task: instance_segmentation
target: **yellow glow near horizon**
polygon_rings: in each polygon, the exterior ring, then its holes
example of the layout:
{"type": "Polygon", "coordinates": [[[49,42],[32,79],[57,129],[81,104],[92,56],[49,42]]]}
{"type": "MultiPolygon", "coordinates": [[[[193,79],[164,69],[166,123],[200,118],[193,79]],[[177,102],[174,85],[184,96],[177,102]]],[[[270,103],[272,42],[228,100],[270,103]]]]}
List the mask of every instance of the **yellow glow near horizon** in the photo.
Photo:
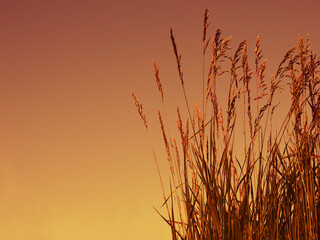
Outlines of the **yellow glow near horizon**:
{"type": "MultiPolygon", "coordinates": [[[[152,58],[157,62],[165,96],[169,125],[176,128],[176,106],[180,106],[184,115],[185,109],[168,30],[173,27],[178,47],[181,53],[186,89],[191,104],[198,99],[202,91],[202,25],[204,9],[209,8],[211,23],[208,30],[208,36],[214,34],[217,28],[221,28],[223,37],[233,35],[232,48],[244,39],[248,40],[249,61],[253,61],[254,46],[257,35],[261,33],[261,41],[264,57],[268,58],[266,76],[267,81],[276,68],[284,53],[296,43],[298,32],[303,36],[311,32],[311,46],[316,53],[320,53],[320,14],[320,4],[318,0],[295,1],[291,0],[250,1],[168,1],[86,1],[44,1],[32,0],[28,1],[2,1],[0,12],[0,146],[0,240],[56,240],[119,239],[160,240],[169,239],[170,229],[152,207],[160,208],[163,199],[151,147],[131,98],[130,91],[134,90],[142,102],[165,183],[168,179],[168,167],[156,113],[161,106],[153,73],[152,58]]],[[[221,99],[227,91],[228,81],[222,81],[218,84],[221,99]]],[[[279,101],[284,105],[289,104],[279,96],[279,101]]]]}

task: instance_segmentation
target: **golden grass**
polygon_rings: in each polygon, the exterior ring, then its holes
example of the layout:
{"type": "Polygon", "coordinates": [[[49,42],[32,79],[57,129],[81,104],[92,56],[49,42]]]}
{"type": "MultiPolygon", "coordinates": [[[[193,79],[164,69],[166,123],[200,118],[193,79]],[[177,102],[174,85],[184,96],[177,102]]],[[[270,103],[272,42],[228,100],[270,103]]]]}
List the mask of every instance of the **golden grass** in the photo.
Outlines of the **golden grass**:
{"type": "MultiPolygon", "coordinates": [[[[312,51],[310,45],[310,35],[305,41],[299,36],[298,45],[287,52],[268,83],[265,79],[266,60],[263,60],[260,35],[256,39],[254,72],[249,66],[246,40],[241,42],[234,54],[230,55],[231,37],[221,38],[222,33],[219,28],[214,36],[207,40],[208,22],[209,15],[207,9],[204,14],[203,35],[203,87],[202,112],[196,104],[194,111],[190,109],[185,89],[181,59],[172,29],[170,35],[177,64],[178,74],[188,111],[188,117],[184,122],[177,108],[177,126],[180,132],[181,144],[179,148],[174,137],[170,135],[165,109],[164,96],[157,66],[154,61],[155,77],[162,101],[164,121],[161,112],[158,111],[160,123],[170,168],[170,193],[166,195],[162,184],[164,201],[167,211],[167,217],[157,211],[168,224],[171,229],[173,239],[300,239],[320,239],[320,84],[319,69],[320,61],[312,51]],[[274,125],[272,118],[278,104],[274,104],[274,96],[283,89],[284,84],[290,84],[291,106],[277,133],[273,131],[274,125]],[[230,78],[225,120],[216,96],[216,80],[222,76],[230,78]],[[234,153],[235,139],[244,139],[243,154],[238,156],[234,153]],[[211,42],[211,58],[207,76],[205,72],[205,57],[211,42]],[[252,93],[251,81],[256,81],[256,91],[252,93]],[[230,62],[230,69],[225,69],[225,62],[230,62]],[[243,131],[236,131],[236,126],[240,126],[243,131]]],[[[142,106],[133,93],[134,102],[148,132],[146,117],[142,111],[142,106]]]]}

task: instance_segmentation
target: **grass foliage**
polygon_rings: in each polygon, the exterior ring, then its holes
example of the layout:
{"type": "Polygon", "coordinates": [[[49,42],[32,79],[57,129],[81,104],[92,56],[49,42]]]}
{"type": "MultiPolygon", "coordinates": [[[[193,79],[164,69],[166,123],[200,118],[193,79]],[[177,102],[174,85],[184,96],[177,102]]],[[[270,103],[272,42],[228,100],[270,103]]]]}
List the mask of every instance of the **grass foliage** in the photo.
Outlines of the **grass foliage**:
{"type": "MultiPolygon", "coordinates": [[[[231,53],[231,37],[223,38],[219,28],[212,38],[207,36],[209,13],[205,10],[203,25],[203,72],[202,83],[203,87],[202,110],[197,105],[191,110],[185,89],[181,58],[172,28],[170,35],[177,66],[178,74],[189,116],[183,120],[178,107],[177,112],[177,126],[180,133],[179,140],[170,134],[165,107],[165,100],[157,65],[153,62],[156,81],[164,108],[158,112],[170,170],[170,194],[165,194],[156,156],[155,158],[162,186],[166,215],[158,212],[171,228],[172,239],[200,240],[211,239],[320,239],[320,84],[319,69],[320,61],[312,51],[310,45],[310,35],[304,40],[299,35],[297,46],[290,49],[282,59],[277,70],[268,81],[265,77],[266,62],[263,58],[261,47],[260,34],[257,38],[255,50],[255,63],[253,68],[248,65],[247,41],[241,42],[235,52],[231,53]],[[291,105],[283,122],[278,124],[272,120],[278,104],[274,104],[274,96],[288,86],[291,105]],[[228,93],[227,105],[223,111],[216,98],[216,83],[219,78],[230,79],[228,93]],[[242,142],[243,154],[236,154],[234,150],[238,142],[242,142]],[[210,56],[210,65],[206,68],[205,63],[210,56]]],[[[132,93],[135,104],[147,130],[148,124],[140,103],[136,96],[132,93]]]]}

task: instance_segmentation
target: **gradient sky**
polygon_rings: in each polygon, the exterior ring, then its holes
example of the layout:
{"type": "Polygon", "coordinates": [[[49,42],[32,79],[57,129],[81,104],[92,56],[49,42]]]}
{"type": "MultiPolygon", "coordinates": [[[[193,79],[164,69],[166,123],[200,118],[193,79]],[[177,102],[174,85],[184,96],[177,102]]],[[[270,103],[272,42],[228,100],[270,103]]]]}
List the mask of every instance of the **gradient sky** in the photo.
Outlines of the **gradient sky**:
{"type": "Polygon", "coordinates": [[[296,44],[298,33],[305,37],[310,31],[313,50],[320,54],[320,0],[242,0],[198,0],[164,0],[160,1],[146,0],[90,1],[2,0],[0,10],[0,210],[0,239],[13,240],[28,240],[147,239],[161,240],[169,238],[169,229],[152,207],[160,207],[162,200],[161,190],[151,149],[144,127],[132,102],[130,91],[134,90],[142,103],[150,125],[151,136],[155,144],[164,178],[168,178],[167,168],[159,126],[156,112],[161,106],[153,74],[152,58],[157,61],[168,107],[169,121],[175,123],[177,104],[184,107],[169,36],[169,28],[173,27],[182,59],[187,91],[192,103],[201,91],[201,45],[203,13],[207,7],[210,12],[210,34],[214,33],[217,28],[221,28],[224,37],[233,35],[233,47],[246,38],[248,42],[249,59],[253,52],[256,37],[260,32],[264,56],[268,59],[267,80],[287,50],[296,44]]]}

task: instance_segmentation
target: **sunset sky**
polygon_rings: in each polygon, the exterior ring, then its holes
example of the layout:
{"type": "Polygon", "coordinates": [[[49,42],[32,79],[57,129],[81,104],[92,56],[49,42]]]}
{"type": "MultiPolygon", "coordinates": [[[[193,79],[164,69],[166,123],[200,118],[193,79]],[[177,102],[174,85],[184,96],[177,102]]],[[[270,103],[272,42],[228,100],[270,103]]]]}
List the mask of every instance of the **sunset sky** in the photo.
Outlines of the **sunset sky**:
{"type": "MultiPolygon", "coordinates": [[[[222,28],[222,37],[233,36],[232,46],[236,47],[241,40],[248,40],[248,52],[252,62],[256,37],[260,32],[264,57],[268,58],[266,79],[270,78],[286,51],[296,44],[298,35],[306,36],[311,33],[311,48],[320,55],[320,0],[314,0],[219,0],[164,0],[160,1],[148,0],[90,0],[55,0],[1,0],[0,8],[0,239],[7,240],[99,240],[120,239],[159,240],[170,239],[169,228],[152,207],[160,208],[163,198],[150,144],[142,122],[133,104],[130,92],[134,91],[142,103],[150,128],[151,137],[154,144],[164,179],[169,178],[156,110],[162,106],[153,74],[152,58],[158,63],[168,109],[169,121],[175,126],[177,104],[185,109],[169,35],[172,26],[181,55],[186,87],[191,102],[200,101],[202,74],[202,25],[204,9],[209,8],[210,20],[209,35],[214,34],[217,28],[222,28]]],[[[227,85],[221,84],[221,97],[227,85]]]]}

